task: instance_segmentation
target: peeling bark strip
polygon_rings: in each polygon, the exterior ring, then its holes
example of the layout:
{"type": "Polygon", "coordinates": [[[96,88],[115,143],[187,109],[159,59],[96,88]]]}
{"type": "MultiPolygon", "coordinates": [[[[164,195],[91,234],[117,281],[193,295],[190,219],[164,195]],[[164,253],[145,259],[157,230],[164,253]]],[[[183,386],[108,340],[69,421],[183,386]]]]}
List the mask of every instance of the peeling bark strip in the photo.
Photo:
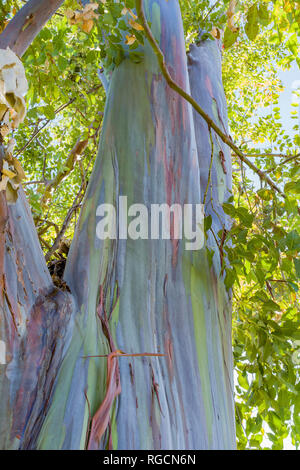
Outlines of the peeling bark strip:
{"type": "Polygon", "coordinates": [[[26,50],[43,27],[44,25],[64,2],[64,0],[29,0],[17,13],[9,23],[1,34],[0,37],[0,48],[5,49],[8,47],[14,51],[17,55],[22,56],[26,50]]]}
{"type": "MultiPolygon", "coordinates": [[[[121,392],[120,376],[119,367],[117,360],[118,357],[152,357],[156,356],[160,357],[165,355],[163,354],[142,353],[132,354],[127,354],[119,350],[115,350],[108,355],[90,356],[86,356],[83,358],[102,357],[107,357],[107,380],[105,397],[99,408],[91,420],[91,417],[89,401],[85,390],[85,396],[88,404],[89,414],[89,419],[88,423],[92,423],[91,431],[88,424],[87,434],[88,440],[87,448],[90,450],[98,449],[101,441],[101,439],[107,428],[109,428],[109,449],[112,449],[111,436],[111,427],[110,416],[114,402],[117,397],[121,392]]],[[[152,371],[153,389],[156,393],[159,405],[160,406],[158,391],[158,384],[154,382],[153,369],[152,371]]],[[[131,364],[129,364],[130,368],[131,381],[133,385],[133,373],[131,364]]]]}
{"type": "Polygon", "coordinates": [[[121,393],[121,389],[119,368],[117,356],[119,355],[119,351],[115,351],[110,353],[107,359],[107,385],[106,394],[104,399],[100,407],[94,416],[92,422],[88,447],[89,450],[94,450],[99,448],[100,442],[103,435],[107,427],[109,422],[111,409],[114,401],[117,396],[121,393]]]}
{"type": "MultiPolygon", "coordinates": [[[[164,356],[164,354],[146,353],[139,353],[127,354],[122,351],[116,349],[110,328],[109,322],[116,307],[119,297],[119,291],[118,282],[116,282],[116,297],[111,306],[109,316],[107,313],[105,302],[105,290],[102,284],[99,291],[99,304],[97,308],[97,315],[101,322],[103,333],[107,340],[111,352],[107,355],[87,356],[83,358],[107,357],[107,379],[105,396],[99,408],[96,412],[91,421],[90,417],[90,408],[88,398],[86,392],[85,393],[89,409],[89,423],[91,422],[91,429],[88,424],[87,434],[88,440],[87,446],[88,450],[95,450],[99,448],[101,443],[102,438],[107,429],[109,429],[108,443],[107,444],[109,449],[113,449],[111,426],[111,414],[115,400],[121,393],[120,371],[119,370],[118,357],[145,357],[164,356]]],[[[158,390],[158,384],[153,383],[153,385],[159,401],[158,390]]],[[[130,370],[130,376],[132,382],[133,374],[132,367],[130,370]]]]}

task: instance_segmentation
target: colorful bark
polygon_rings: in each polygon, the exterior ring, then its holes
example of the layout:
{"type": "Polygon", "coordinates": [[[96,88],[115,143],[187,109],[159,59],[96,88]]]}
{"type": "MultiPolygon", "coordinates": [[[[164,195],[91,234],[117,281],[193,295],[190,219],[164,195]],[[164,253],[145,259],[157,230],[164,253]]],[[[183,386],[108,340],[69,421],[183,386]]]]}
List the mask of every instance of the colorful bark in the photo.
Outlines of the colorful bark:
{"type": "MultiPolygon", "coordinates": [[[[231,314],[230,297],[224,288],[221,265],[225,258],[224,251],[216,246],[214,234],[217,238],[220,247],[226,233],[230,228],[231,221],[222,209],[222,205],[231,195],[231,158],[229,149],[207,125],[203,118],[193,111],[200,173],[202,200],[206,199],[205,204],[205,216],[212,215],[212,231],[208,231],[207,247],[214,250],[213,269],[209,269],[205,258],[205,276],[202,271],[198,284],[202,287],[201,291],[205,314],[205,321],[202,327],[205,331],[207,350],[200,349],[200,340],[198,350],[198,355],[207,356],[210,388],[205,395],[207,399],[206,410],[210,410],[214,442],[219,442],[221,447],[227,444],[235,447],[235,434],[234,413],[232,348],[231,343],[231,314]]],[[[192,45],[188,54],[188,68],[192,96],[223,131],[228,132],[226,101],[222,83],[221,54],[217,41],[205,41],[198,46],[192,45]]],[[[197,292],[196,283],[193,292],[197,292]]]]}
{"type": "MultiPolygon", "coordinates": [[[[230,303],[220,273],[220,257],[215,254],[213,268],[209,267],[205,249],[195,252],[185,251],[185,240],[100,240],[96,237],[97,207],[103,203],[112,203],[118,208],[119,195],[128,196],[128,205],[141,202],[150,209],[152,203],[182,204],[196,204],[201,202],[207,186],[211,152],[209,131],[187,103],[166,84],[150,46],[145,44],[145,59],[137,65],[126,58],[113,73],[109,89],[99,151],[67,262],[65,277],[74,299],[69,294],[58,292],[55,298],[64,303],[67,312],[48,306],[48,294],[52,286],[40,253],[34,251],[38,240],[30,242],[24,263],[36,274],[26,310],[30,315],[23,342],[24,358],[16,386],[11,378],[3,378],[5,387],[14,387],[15,392],[4,395],[13,397],[7,422],[15,415],[12,407],[18,405],[21,421],[3,429],[3,436],[12,436],[4,446],[11,447],[47,449],[112,448],[125,449],[192,449],[233,448],[235,444],[232,388],[231,319],[230,303]],[[164,353],[163,357],[116,357],[116,349],[130,354],[149,353],[164,353]],[[25,389],[27,402],[33,405],[33,411],[25,412],[27,405],[22,410],[20,397],[25,389]],[[44,287],[41,307],[36,290],[44,287]],[[46,385],[45,393],[40,399],[35,392],[46,385]],[[57,335],[58,344],[53,359],[54,339],[57,335]],[[29,365],[32,361],[35,365],[31,378],[29,365]],[[109,354],[109,357],[86,357],[109,354]],[[48,321],[52,314],[57,321],[48,321]],[[21,432],[20,443],[15,436],[21,432]]],[[[146,12],[174,79],[185,89],[190,89],[180,11],[177,1],[149,0],[146,4],[146,12]]],[[[189,71],[193,96],[217,119],[226,121],[226,105],[221,87],[219,57],[213,52],[216,63],[197,61],[194,57],[208,57],[215,46],[205,44],[193,52],[189,71]]],[[[214,203],[219,211],[225,192],[224,185],[230,185],[229,157],[223,148],[225,163],[218,160],[217,143],[214,139],[215,156],[212,167],[213,196],[214,203]]],[[[20,341],[13,338],[12,350],[17,360],[22,360],[20,341]]],[[[208,198],[207,210],[213,214],[213,228],[218,232],[219,224],[208,198]]],[[[22,235],[30,240],[32,236],[32,226],[20,229],[18,224],[16,231],[27,230],[22,235]]],[[[8,334],[15,335],[10,317],[8,334]]],[[[15,237],[13,246],[22,246],[21,241],[15,237]]],[[[17,259],[12,268],[17,272],[17,259]]],[[[215,244],[210,236],[209,245],[215,244]]]]}
{"type": "Polygon", "coordinates": [[[0,340],[5,342],[6,356],[6,363],[0,365],[0,392],[2,398],[0,404],[0,449],[26,447],[34,441],[39,432],[41,424],[48,409],[64,349],[68,347],[68,336],[71,313],[74,307],[71,295],[67,292],[60,292],[53,285],[39,244],[31,214],[23,192],[20,189],[18,202],[12,206],[7,206],[3,191],[1,195],[0,214],[1,251],[0,256],[0,277],[1,281],[0,304],[1,313],[0,320],[0,340]]]}
{"type": "Polygon", "coordinates": [[[49,19],[63,3],[63,0],[29,0],[16,14],[7,26],[0,36],[0,49],[5,49],[8,47],[14,51],[17,55],[22,56],[44,25],[49,19]]]}
{"type": "MultiPolygon", "coordinates": [[[[41,425],[48,410],[58,371],[72,335],[72,313],[76,311],[73,297],[67,292],[58,290],[53,284],[40,245],[31,213],[23,191],[19,189],[19,197],[15,206],[8,206],[4,192],[0,192],[0,339],[6,347],[0,366],[0,445],[0,449],[25,448],[35,448],[41,425]]],[[[59,0],[44,1],[30,0],[15,16],[0,36],[0,48],[9,47],[21,56],[46,22],[63,2],[59,0]]],[[[4,148],[0,142],[0,169],[4,156],[4,148]]]]}
{"type": "MultiPolygon", "coordinates": [[[[107,240],[103,242],[96,238],[96,209],[100,203],[113,203],[117,208],[119,195],[128,195],[128,204],[143,203],[150,209],[151,203],[201,203],[199,166],[192,111],[185,101],[169,88],[162,77],[150,47],[145,45],[145,60],[137,65],[126,59],[113,73],[109,91],[99,152],[69,257],[65,277],[80,306],[70,352],[65,359],[49,414],[45,421],[38,443],[38,448],[77,448],[86,446],[90,411],[96,427],[97,412],[106,396],[106,358],[82,358],[83,356],[111,353],[115,347],[128,353],[165,352],[164,358],[134,358],[122,357],[118,358],[122,391],[112,408],[111,423],[100,442],[91,433],[89,448],[103,448],[110,442],[117,449],[186,448],[234,448],[234,432],[231,378],[232,370],[230,340],[230,305],[219,272],[217,257],[214,270],[210,270],[204,250],[192,253],[184,250],[184,241],[152,240],[107,240]]],[[[173,77],[185,88],[189,86],[180,13],[177,2],[169,3],[162,0],[148,2],[147,10],[155,36],[159,41],[173,77]]],[[[209,139],[208,130],[202,129],[199,142],[209,139]]],[[[215,70],[210,79],[213,88],[216,76],[215,70]]],[[[204,158],[210,158],[210,148],[204,158]]],[[[199,80],[200,89],[205,84],[199,80]]]]}

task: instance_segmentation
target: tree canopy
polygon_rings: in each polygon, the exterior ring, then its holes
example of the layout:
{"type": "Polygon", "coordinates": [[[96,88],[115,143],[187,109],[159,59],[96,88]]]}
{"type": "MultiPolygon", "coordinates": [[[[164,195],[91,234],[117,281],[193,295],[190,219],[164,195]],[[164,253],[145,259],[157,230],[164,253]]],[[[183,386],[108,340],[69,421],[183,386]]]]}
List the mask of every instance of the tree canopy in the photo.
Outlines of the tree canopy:
{"type": "MultiPolygon", "coordinates": [[[[238,448],[284,448],[284,439],[289,438],[296,448],[300,443],[300,389],[299,372],[300,337],[299,290],[300,262],[298,256],[300,248],[299,220],[300,166],[299,102],[300,90],[295,89],[289,116],[283,115],[278,102],[283,88],[280,72],[300,65],[299,50],[300,22],[300,0],[242,0],[238,1],[180,0],[187,51],[192,43],[217,40],[223,43],[223,80],[228,106],[231,139],[241,156],[232,147],[233,177],[233,195],[222,208],[234,221],[232,229],[213,235],[217,241],[226,287],[233,290],[233,339],[236,383],[235,392],[238,448]]],[[[53,267],[65,259],[96,155],[106,100],[106,87],[112,70],[127,56],[134,62],[141,61],[145,30],[137,14],[135,0],[101,0],[95,3],[66,0],[33,41],[22,58],[28,83],[26,98],[27,114],[23,123],[4,138],[6,145],[12,137],[16,140],[14,155],[22,166],[26,175],[23,185],[30,202],[41,245],[54,275],[60,277],[53,267]]],[[[0,33],[26,2],[18,0],[1,0],[0,33]]],[[[7,195],[12,202],[16,196],[13,186],[7,185],[7,195]]],[[[212,231],[210,215],[205,220],[205,232],[212,231]]]]}

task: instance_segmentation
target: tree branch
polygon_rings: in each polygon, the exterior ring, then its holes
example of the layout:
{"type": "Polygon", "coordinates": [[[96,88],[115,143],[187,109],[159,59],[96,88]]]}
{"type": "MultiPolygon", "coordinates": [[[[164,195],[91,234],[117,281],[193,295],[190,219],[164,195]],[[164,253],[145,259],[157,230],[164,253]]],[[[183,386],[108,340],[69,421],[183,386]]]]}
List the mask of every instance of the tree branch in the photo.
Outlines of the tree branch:
{"type": "Polygon", "coordinates": [[[78,157],[83,153],[86,148],[88,144],[88,139],[82,140],[78,138],[76,143],[71,150],[69,154],[62,170],[57,173],[56,177],[52,180],[46,185],[46,189],[41,201],[42,206],[46,204],[51,194],[58,186],[73,170],[78,157]]]}
{"type": "Polygon", "coordinates": [[[283,197],[287,197],[276,184],[271,179],[271,178],[253,164],[233,142],[230,136],[226,135],[214,122],[210,117],[192,97],[186,92],[174,81],[169,72],[166,64],[164,55],[152,33],[145,16],[143,5],[143,0],[136,0],[136,8],[139,19],[144,29],[147,38],[155,54],[156,54],[161,71],[169,86],[193,106],[193,107],[207,123],[209,127],[214,130],[224,143],[228,145],[241,160],[259,176],[261,180],[265,181],[269,186],[283,197]]]}
{"type": "Polygon", "coordinates": [[[0,49],[5,49],[8,47],[14,51],[17,55],[22,56],[33,41],[36,36],[41,30],[45,24],[53,15],[59,7],[63,4],[64,0],[29,0],[17,13],[12,19],[1,34],[0,37],[0,49]]]}
{"type": "Polygon", "coordinates": [[[48,262],[53,254],[55,254],[56,250],[59,248],[60,242],[66,231],[71,221],[73,214],[73,213],[80,205],[85,193],[86,186],[85,182],[83,183],[82,183],[78,192],[71,207],[68,211],[60,231],[57,235],[52,247],[49,247],[49,251],[47,252],[45,256],[46,262],[48,262]]]}
{"type": "MultiPolygon", "coordinates": [[[[277,153],[253,153],[251,154],[244,154],[245,157],[260,157],[278,157],[287,158],[288,156],[287,154],[277,153]]],[[[300,152],[299,154],[289,157],[290,160],[300,157],[300,152]]],[[[282,164],[283,162],[279,163],[282,164]]]]}
{"type": "Polygon", "coordinates": [[[204,21],[210,14],[220,2],[220,0],[217,0],[209,9],[206,15],[204,16],[202,21],[204,21]]]}
{"type": "Polygon", "coordinates": [[[287,158],[283,161],[280,162],[279,165],[283,165],[288,162],[292,161],[292,160],[300,158],[300,153],[297,154],[293,156],[291,156],[287,158]]]}

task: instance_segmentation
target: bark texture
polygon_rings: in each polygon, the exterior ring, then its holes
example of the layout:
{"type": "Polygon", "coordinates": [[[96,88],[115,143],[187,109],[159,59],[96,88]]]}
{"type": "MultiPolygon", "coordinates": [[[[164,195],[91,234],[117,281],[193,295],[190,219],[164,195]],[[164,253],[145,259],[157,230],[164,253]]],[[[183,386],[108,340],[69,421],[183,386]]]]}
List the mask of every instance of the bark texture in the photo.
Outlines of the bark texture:
{"type": "Polygon", "coordinates": [[[14,51],[17,55],[22,56],[44,25],[48,20],[64,2],[64,0],[29,0],[23,8],[19,10],[12,20],[8,24],[4,31],[0,36],[0,49],[5,49],[8,47],[14,51]]]}
{"type": "MultiPolygon", "coordinates": [[[[205,250],[185,251],[185,240],[100,240],[96,237],[97,207],[104,202],[118,207],[119,195],[128,196],[128,204],[143,203],[150,209],[153,203],[182,204],[201,203],[206,192],[207,211],[213,215],[213,229],[216,233],[228,225],[220,206],[227,196],[231,179],[230,156],[200,117],[194,115],[190,106],[165,83],[150,46],[145,44],[145,59],[138,65],[126,58],[114,71],[110,83],[99,151],[67,262],[65,279],[72,293],[54,291],[28,214],[22,224],[23,210],[18,211],[20,200],[14,208],[1,207],[0,236],[6,240],[0,253],[0,279],[6,278],[2,303],[1,328],[8,345],[8,365],[1,366],[0,389],[8,404],[1,403],[1,447],[52,449],[104,449],[230,449],[235,447],[231,337],[231,306],[220,272],[220,256],[213,237],[209,236],[208,243],[216,252],[210,268],[205,250]],[[129,354],[164,353],[163,357],[118,356],[117,349],[129,354]],[[23,247],[26,239],[27,246],[18,256],[17,247],[23,247]],[[8,300],[4,295],[11,285],[8,300]],[[106,354],[109,357],[86,357],[106,354]],[[22,305],[12,305],[14,299],[22,305]]],[[[226,105],[221,80],[220,53],[215,42],[193,47],[189,55],[189,71],[187,65],[180,11],[177,1],[149,0],[145,9],[154,34],[164,53],[171,74],[182,87],[189,90],[210,115],[227,130],[226,105]]]]}
{"type": "MultiPolygon", "coordinates": [[[[58,290],[53,284],[40,245],[31,213],[23,190],[19,189],[19,199],[15,205],[7,205],[4,191],[0,194],[0,339],[5,345],[3,364],[0,364],[0,391],[2,399],[0,405],[0,449],[19,449],[34,448],[44,419],[48,411],[58,372],[72,336],[72,321],[76,309],[73,298],[69,292],[58,290]]],[[[40,1],[30,0],[13,18],[0,36],[0,48],[9,47],[21,57],[46,22],[63,2],[62,0],[40,1]]],[[[4,147],[0,142],[0,169],[4,153],[4,147]]]]}
{"type": "Polygon", "coordinates": [[[53,389],[64,352],[68,347],[68,332],[71,325],[70,318],[74,307],[71,294],[57,290],[53,285],[39,243],[30,211],[23,192],[19,190],[19,198],[15,206],[7,206],[4,193],[1,191],[0,212],[0,286],[1,290],[0,305],[1,312],[0,327],[0,337],[6,346],[6,364],[1,364],[0,385],[1,394],[0,413],[0,449],[20,448],[27,448],[39,433],[41,425],[47,413],[53,389]]]}

